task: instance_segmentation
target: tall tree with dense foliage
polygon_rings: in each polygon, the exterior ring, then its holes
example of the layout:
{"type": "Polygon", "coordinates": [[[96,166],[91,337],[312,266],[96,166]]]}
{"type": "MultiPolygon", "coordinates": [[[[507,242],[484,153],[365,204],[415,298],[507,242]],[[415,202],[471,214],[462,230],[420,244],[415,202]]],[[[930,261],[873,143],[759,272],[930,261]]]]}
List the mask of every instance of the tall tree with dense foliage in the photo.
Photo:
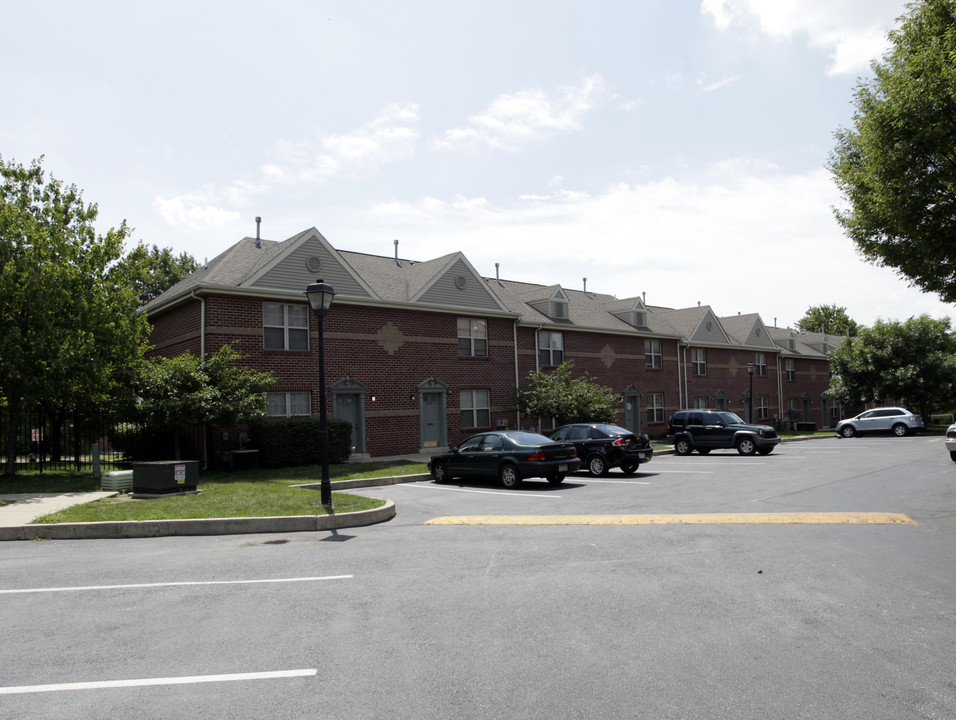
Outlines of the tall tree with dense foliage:
{"type": "Polygon", "coordinates": [[[621,401],[621,397],[610,388],[593,382],[586,373],[581,377],[572,377],[573,362],[566,362],[551,371],[536,371],[529,374],[526,388],[517,392],[517,404],[522,414],[537,418],[554,418],[558,425],[575,422],[615,422],[617,408],[621,401]]]}
{"type": "Polygon", "coordinates": [[[934,410],[950,409],[956,397],[956,337],[951,331],[949,318],[935,319],[923,315],[904,321],[877,321],[872,327],[862,328],[857,336],[849,338],[837,349],[830,353],[831,383],[829,392],[835,400],[845,403],[883,403],[889,400],[917,410],[927,419],[934,410]]]}
{"type": "MultiPolygon", "coordinates": [[[[227,427],[254,419],[265,415],[265,392],[275,381],[273,376],[239,364],[242,357],[231,345],[225,345],[216,353],[204,359],[188,352],[176,356],[151,358],[141,366],[140,374],[135,383],[136,395],[134,418],[145,427],[157,430],[175,431],[180,428],[200,424],[227,427]]],[[[178,459],[179,449],[177,442],[176,453],[178,459]]]]}
{"type": "Polygon", "coordinates": [[[94,229],[98,211],[96,204],[85,204],[77,187],[46,176],[39,159],[27,167],[0,159],[0,371],[0,396],[12,421],[4,441],[5,474],[15,473],[18,418],[22,410],[41,406],[52,414],[109,406],[125,389],[145,347],[148,331],[146,320],[136,315],[137,299],[131,289],[113,280],[108,269],[121,257],[128,230],[125,223],[99,236],[94,229]]]}
{"type": "Polygon", "coordinates": [[[924,291],[935,293],[946,302],[956,302],[956,3],[952,0],[925,0],[911,3],[899,29],[890,32],[891,50],[879,61],[871,63],[875,78],[858,83],[855,95],[855,112],[852,129],[840,129],[835,135],[837,142],[827,164],[850,208],[836,210],[837,219],[864,257],[875,264],[890,267],[924,291]]]}
{"type": "Polygon", "coordinates": [[[833,305],[822,305],[809,307],[802,319],[795,324],[799,331],[826,333],[832,335],[852,336],[856,335],[859,329],[859,325],[847,315],[846,308],[833,305]]]}
{"type": "Polygon", "coordinates": [[[176,256],[170,248],[161,249],[154,245],[148,249],[143,243],[139,243],[113,267],[112,271],[118,281],[127,283],[138,296],[140,305],[144,305],[186,277],[198,268],[198,264],[192,256],[184,252],[176,256]]]}

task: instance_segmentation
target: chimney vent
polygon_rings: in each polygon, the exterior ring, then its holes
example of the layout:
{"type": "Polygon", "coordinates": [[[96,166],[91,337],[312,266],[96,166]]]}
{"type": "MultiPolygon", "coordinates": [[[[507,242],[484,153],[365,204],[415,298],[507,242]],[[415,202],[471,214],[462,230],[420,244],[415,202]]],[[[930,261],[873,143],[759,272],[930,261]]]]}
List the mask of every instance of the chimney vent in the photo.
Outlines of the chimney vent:
{"type": "Polygon", "coordinates": [[[399,261],[398,251],[399,241],[400,240],[396,239],[392,242],[394,242],[395,254],[395,263],[398,267],[402,267],[399,261]]]}
{"type": "Polygon", "coordinates": [[[261,217],[257,216],[255,219],[257,228],[256,231],[256,248],[261,248],[260,228],[261,224],[261,217]]]}

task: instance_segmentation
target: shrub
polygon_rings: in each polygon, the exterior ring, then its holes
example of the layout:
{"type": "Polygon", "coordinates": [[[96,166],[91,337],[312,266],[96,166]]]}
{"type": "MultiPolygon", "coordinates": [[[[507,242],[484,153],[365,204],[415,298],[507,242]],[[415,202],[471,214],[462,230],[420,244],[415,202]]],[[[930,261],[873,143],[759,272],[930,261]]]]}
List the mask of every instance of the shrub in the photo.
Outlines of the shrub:
{"type": "MultiPolygon", "coordinates": [[[[255,421],[250,427],[250,437],[253,447],[259,450],[259,459],[262,467],[276,467],[317,464],[321,463],[321,448],[320,419],[309,417],[293,417],[291,418],[263,418],[255,421]]],[[[351,422],[339,419],[328,419],[329,462],[335,464],[346,462],[351,452],[351,422]]]]}

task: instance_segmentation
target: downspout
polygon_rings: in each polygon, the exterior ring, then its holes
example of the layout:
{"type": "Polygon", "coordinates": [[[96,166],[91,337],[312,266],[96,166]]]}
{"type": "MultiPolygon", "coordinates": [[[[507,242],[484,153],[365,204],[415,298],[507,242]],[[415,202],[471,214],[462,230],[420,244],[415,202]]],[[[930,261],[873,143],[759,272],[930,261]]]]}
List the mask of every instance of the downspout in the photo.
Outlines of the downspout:
{"type": "MultiPolygon", "coordinates": [[[[517,325],[518,321],[516,318],[513,323],[513,349],[514,357],[515,379],[515,389],[516,395],[520,389],[519,360],[517,342],[517,325]]],[[[516,404],[516,429],[521,430],[520,421],[520,409],[516,404]]]]}
{"type": "Polygon", "coordinates": [[[777,414],[778,421],[782,414],[782,381],[783,383],[781,368],[781,363],[782,359],[779,352],[777,354],[777,382],[778,400],[777,404],[778,410],[777,414]]]}
{"type": "MultiPolygon", "coordinates": [[[[194,299],[200,300],[200,357],[201,361],[205,361],[206,347],[205,341],[206,323],[206,303],[204,297],[197,296],[195,289],[189,294],[194,299]]],[[[202,470],[208,470],[208,452],[207,433],[204,423],[202,434],[203,456],[203,465],[202,470]]]]}

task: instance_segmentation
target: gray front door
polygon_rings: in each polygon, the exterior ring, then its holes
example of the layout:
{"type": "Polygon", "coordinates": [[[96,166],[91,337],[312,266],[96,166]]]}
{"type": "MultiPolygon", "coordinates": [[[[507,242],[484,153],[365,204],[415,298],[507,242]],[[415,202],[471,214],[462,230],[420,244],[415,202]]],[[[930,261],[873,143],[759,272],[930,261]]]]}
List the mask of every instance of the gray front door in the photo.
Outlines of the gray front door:
{"type": "Polygon", "coordinates": [[[624,391],[625,417],[625,428],[636,434],[641,432],[640,393],[631,386],[624,391]]]}
{"type": "Polygon", "coordinates": [[[429,392],[421,393],[421,416],[422,448],[430,448],[442,446],[445,435],[444,428],[444,392],[429,392]]]}
{"type": "Polygon", "coordinates": [[[361,405],[364,395],[357,393],[341,393],[335,395],[333,414],[335,418],[349,421],[352,426],[351,442],[353,453],[364,454],[364,431],[361,405]]]}

